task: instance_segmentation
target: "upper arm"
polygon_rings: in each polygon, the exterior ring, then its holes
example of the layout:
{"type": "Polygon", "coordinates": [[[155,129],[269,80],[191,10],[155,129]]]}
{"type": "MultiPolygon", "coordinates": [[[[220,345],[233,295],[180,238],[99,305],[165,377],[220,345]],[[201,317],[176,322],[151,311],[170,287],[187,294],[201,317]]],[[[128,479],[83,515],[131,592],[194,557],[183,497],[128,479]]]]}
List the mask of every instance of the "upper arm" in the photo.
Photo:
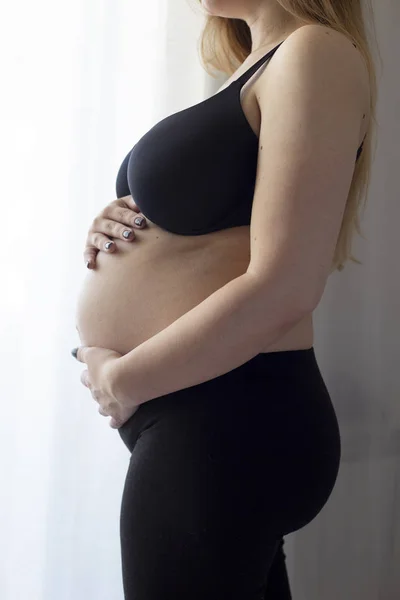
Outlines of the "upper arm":
{"type": "Polygon", "coordinates": [[[293,33],[278,50],[259,79],[257,96],[261,113],[261,123],[256,181],[250,227],[251,255],[248,271],[262,281],[278,277],[302,306],[314,308],[322,295],[329,273],[354,170],[362,120],[368,100],[368,76],[361,55],[343,35],[319,25],[303,27],[293,33]]]}

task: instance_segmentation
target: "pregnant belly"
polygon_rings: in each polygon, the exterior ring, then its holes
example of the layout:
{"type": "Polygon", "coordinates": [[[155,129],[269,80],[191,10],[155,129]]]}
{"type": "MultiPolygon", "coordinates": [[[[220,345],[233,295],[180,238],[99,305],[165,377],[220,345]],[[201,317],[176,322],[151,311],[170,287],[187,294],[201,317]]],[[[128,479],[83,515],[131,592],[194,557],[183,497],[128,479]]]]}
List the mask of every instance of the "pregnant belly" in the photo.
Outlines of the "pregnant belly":
{"type": "Polygon", "coordinates": [[[76,323],[82,345],[98,346],[112,349],[120,353],[125,354],[166,327],[228,282],[246,271],[250,258],[249,226],[237,227],[200,236],[181,236],[162,230],[149,220],[145,230],[135,230],[136,238],[132,243],[114,239],[118,250],[112,254],[101,252],[97,255],[96,268],[88,271],[79,294],[76,310],[76,323]]]}

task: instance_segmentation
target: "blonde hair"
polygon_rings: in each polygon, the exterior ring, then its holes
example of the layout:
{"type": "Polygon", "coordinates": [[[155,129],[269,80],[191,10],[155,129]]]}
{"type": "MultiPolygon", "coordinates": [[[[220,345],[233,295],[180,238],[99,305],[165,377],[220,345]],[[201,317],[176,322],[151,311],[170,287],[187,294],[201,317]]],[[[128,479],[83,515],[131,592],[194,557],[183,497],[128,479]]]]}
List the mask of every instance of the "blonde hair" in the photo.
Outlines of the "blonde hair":
{"type": "MultiPolygon", "coordinates": [[[[375,143],[376,121],[377,83],[376,70],[368,38],[367,21],[360,0],[275,0],[291,15],[307,24],[311,23],[322,24],[344,34],[357,46],[365,61],[368,70],[370,82],[370,118],[362,152],[356,163],[333,259],[331,272],[343,270],[345,261],[350,260],[356,263],[363,264],[351,254],[352,238],[355,231],[364,238],[360,225],[361,211],[365,209],[375,143]]],[[[213,76],[212,67],[231,75],[251,52],[251,39],[250,30],[245,21],[239,19],[227,18],[206,14],[205,24],[202,31],[199,48],[201,61],[206,71],[213,76]]],[[[371,4],[364,2],[364,10],[369,10],[371,33],[376,34],[371,4]]]]}

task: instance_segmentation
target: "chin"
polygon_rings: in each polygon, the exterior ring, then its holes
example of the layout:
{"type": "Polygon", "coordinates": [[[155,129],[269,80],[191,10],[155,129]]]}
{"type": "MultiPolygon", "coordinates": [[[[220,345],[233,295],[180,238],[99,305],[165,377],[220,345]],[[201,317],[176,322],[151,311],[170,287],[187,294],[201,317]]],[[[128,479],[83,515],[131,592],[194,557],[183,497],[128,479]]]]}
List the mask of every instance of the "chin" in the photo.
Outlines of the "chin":
{"type": "Polygon", "coordinates": [[[242,18],[240,16],[243,12],[243,0],[201,0],[201,4],[204,10],[210,15],[214,16],[218,16],[228,18],[242,18]]]}

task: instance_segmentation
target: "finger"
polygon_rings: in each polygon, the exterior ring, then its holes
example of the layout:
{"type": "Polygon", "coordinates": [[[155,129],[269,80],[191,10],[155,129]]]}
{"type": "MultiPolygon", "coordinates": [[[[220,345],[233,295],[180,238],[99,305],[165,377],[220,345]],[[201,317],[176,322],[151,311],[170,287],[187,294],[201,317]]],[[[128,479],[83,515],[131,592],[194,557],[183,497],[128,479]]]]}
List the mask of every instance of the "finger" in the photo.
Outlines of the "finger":
{"type": "Polygon", "coordinates": [[[131,227],[127,227],[116,221],[106,218],[102,217],[98,217],[94,222],[91,229],[89,233],[89,239],[92,234],[98,232],[103,233],[110,237],[117,238],[127,241],[131,241],[135,238],[135,234],[131,227]]]}
{"type": "Polygon", "coordinates": [[[128,195],[120,198],[116,200],[115,204],[123,206],[124,205],[125,205],[129,208],[137,213],[141,212],[139,207],[136,203],[131,194],[128,195]]]}
{"type": "Polygon", "coordinates": [[[84,370],[81,374],[80,379],[81,383],[86,387],[90,389],[90,382],[89,377],[88,370],[84,370]]]}
{"type": "Polygon", "coordinates": [[[109,426],[112,428],[117,429],[122,426],[123,423],[120,421],[115,420],[113,417],[112,417],[109,423],[109,426]]]}
{"type": "MultiPolygon", "coordinates": [[[[108,253],[112,253],[117,250],[115,242],[104,234],[91,230],[88,234],[86,245],[87,243],[87,247],[95,247],[98,253],[99,249],[108,253]]],[[[86,247],[84,251],[86,251],[86,247]]]]}
{"type": "Polygon", "coordinates": [[[140,213],[135,217],[134,222],[134,226],[140,229],[142,229],[146,227],[147,225],[147,221],[145,217],[142,213],[140,213]]]}
{"type": "Polygon", "coordinates": [[[79,362],[86,363],[85,356],[86,355],[89,348],[88,348],[81,346],[74,348],[71,352],[71,353],[79,362]]]}
{"type": "Polygon", "coordinates": [[[112,253],[117,250],[116,245],[113,241],[106,237],[101,234],[89,234],[83,254],[85,264],[88,269],[94,269],[96,265],[96,261],[97,255],[100,249],[104,250],[105,252],[112,253]],[[98,244],[98,247],[95,245],[98,244]],[[99,236],[101,236],[101,240],[99,236]]]}
{"type": "Polygon", "coordinates": [[[110,415],[100,406],[99,405],[98,411],[101,415],[106,417],[110,415]]]}
{"type": "Polygon", "coordinates": [[[88,268],[94,268],[96,262],[96,258],[99,250],[93,246],[91,245],[86,245],[83,255],[85,264],[88,268]]]}
{"type": "Polygon", "coordinates": [[[119,223],[124,224],[135,227],[141,229],[146,226],[146,219],[144,215],[138,210],[133,210],[129,207],[125,207],[124,204],[110,204],[102,216],[109,218],[119,223]]]}

